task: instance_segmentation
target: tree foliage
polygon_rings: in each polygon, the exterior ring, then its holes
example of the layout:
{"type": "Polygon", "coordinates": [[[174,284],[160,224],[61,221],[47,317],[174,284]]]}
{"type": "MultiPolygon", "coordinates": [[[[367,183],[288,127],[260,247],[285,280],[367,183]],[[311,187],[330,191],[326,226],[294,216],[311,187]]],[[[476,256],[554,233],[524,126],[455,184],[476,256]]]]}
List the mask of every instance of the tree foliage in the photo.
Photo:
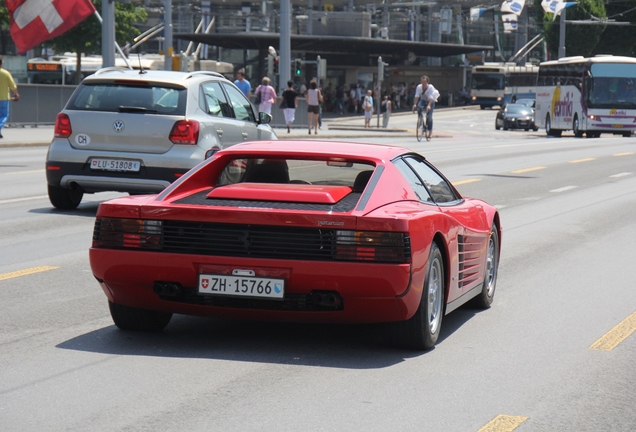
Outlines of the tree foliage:
{"type": "MultiPolygon", "coordinates": [[[[594,49],[593,54],[605,54],[622,55],[636,57],[636,31],[633,26],[625,25],[607,25],[599,43],[594,49]]],[[[606,4],[607,16],[616,22],[629,22],[632,24],[636,23],[636,4],[632,1],[627,1],[623,2],[614,2],[606,4]]]]}
{"type": "MultiPolygon", "coordinates": [[[[567,56],[590,56],[600,41],[606,26],[598,25],[588,25],[566,24],[565,39],[565,51],[567,56]]],[[[577,4],[566,9],[566,20],[590,20],[593,16],[597,18],[606,18],[605,4],[603,0],[578,0],[577,4]]],[[[557,58],[558,54],[560,34],[560,16],[553,20],[553,14],[549,13],[545,13],[543,17],[544,31],[544,35],[549,51],[553,58],[557,58]]]]}

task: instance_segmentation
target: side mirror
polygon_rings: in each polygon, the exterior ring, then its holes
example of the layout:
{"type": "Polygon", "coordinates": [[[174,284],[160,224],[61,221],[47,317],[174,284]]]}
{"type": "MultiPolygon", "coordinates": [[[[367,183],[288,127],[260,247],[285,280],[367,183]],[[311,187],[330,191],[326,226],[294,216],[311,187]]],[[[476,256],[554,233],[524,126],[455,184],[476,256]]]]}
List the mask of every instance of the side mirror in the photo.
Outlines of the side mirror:
{"type": "Polygon", "coordinates": [[[264,124],[270,124],[272,120],[272,116],[270,114],[263,112],[259,112],[259,123],[264,124]]]}

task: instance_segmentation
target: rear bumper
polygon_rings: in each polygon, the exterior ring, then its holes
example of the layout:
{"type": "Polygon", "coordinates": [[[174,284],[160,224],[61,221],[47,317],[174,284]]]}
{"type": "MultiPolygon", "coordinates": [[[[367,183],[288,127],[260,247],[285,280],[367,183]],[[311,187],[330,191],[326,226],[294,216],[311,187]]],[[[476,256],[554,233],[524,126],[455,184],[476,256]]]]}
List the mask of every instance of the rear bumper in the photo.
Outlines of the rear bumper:
{"type": "Polygon", "coordinates": [[[46,168],[47,183],[52,186],[67,188],[73,188],[78,186],[87,193],[106,191],[113,191],[135,193],[158,193],[189,170],[183,169],[141,167],[139,172],[124,172],[92,171],[88,163],[79,163],[47,161],[46,168]]]}
{"type": "Polygon", "coordinates": [[[108,298],[113,302],[127,306],[190,315],[286,321],[367,323],[405,320],[414,314],[421,300],[422,288],[411,287],[411,264],[381,264],[234,258],[99,249],[90,248],[91,266],[94,274],[108,298]],[[278,300],[266,300],[204,295],[198,293],[199,274],[231,274],[234,269],[253,270],[257,277],[281,278],[285,280],[285,306],[278,300]],[[306,302],[316,293],[333,293],[342,300],[341,307],[332,309],[326,308],[316,308],[306,302]],[[183,291],[183,295],[170,297],[160,295],[153,289],[158,281],[177,284],[183,291]]]}

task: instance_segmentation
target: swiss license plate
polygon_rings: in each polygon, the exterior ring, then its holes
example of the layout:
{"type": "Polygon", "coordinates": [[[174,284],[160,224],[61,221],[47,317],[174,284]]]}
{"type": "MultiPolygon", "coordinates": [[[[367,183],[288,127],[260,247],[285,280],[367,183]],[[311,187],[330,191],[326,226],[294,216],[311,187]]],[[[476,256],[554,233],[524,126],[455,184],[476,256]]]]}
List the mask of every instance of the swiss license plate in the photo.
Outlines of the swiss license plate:
{"type": "Polygon", "coordinates": [[[140,170],[140,162],[132,160],[113,159],[97,158],[93,158],[90,162],[91,169],[96,170],[114,171],[137,172],[140,170]]]}
{"type": "Polygon", "coordinates": [[[624,125],[622,124],[612,124],[612,128],[623,128],[624,125]]]}
{"type": "Polygon", "coordinates": [[[199,293],[204,294],[247,297],[254,297],[280,299],[284,298],[284,280],[267,278],[226,275],[215,275],[199,274],[199,293]]]}

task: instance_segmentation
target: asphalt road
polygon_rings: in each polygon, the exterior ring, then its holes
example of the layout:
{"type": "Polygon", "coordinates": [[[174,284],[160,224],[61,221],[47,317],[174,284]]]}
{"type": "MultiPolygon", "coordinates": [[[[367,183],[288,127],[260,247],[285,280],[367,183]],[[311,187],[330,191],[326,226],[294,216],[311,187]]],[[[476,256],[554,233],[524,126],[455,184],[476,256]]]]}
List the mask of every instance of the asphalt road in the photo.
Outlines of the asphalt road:
{"type": "MultiPolygon", "coordinates": [[[[422,153],[445,173],[464,195],[483,198],[500,209],[504,231],[500,272],[494,304],[487,312],[462,308],[445,317],[436,349],[424,353],[396,350],[386,345],[379,326],[337,326],[244,322],[176,316],[163,334],[124,333],[112,326],[105,297],[91,274],[87,254],[98,202],[118,194],[87,196],[77,211],[54,211],[47,200],[43,166],[45,147],[0,148],[0,356],[0,426],[5,431],[175,431],[512,431],[636,431],[636,363],[636,292],[630,270],[636,258],[633,240],[636,236],[636,138],[602,137],[598,139],[546,138],[542,132],[494,131],[494,111],[440,110],[435,116],[436,138],[419,144],[410,133],[368,137],[361,140],[406,146],[422,153]]],[[[392,126],[408,131],[415,116],[394,116],[392,126]]]]}

